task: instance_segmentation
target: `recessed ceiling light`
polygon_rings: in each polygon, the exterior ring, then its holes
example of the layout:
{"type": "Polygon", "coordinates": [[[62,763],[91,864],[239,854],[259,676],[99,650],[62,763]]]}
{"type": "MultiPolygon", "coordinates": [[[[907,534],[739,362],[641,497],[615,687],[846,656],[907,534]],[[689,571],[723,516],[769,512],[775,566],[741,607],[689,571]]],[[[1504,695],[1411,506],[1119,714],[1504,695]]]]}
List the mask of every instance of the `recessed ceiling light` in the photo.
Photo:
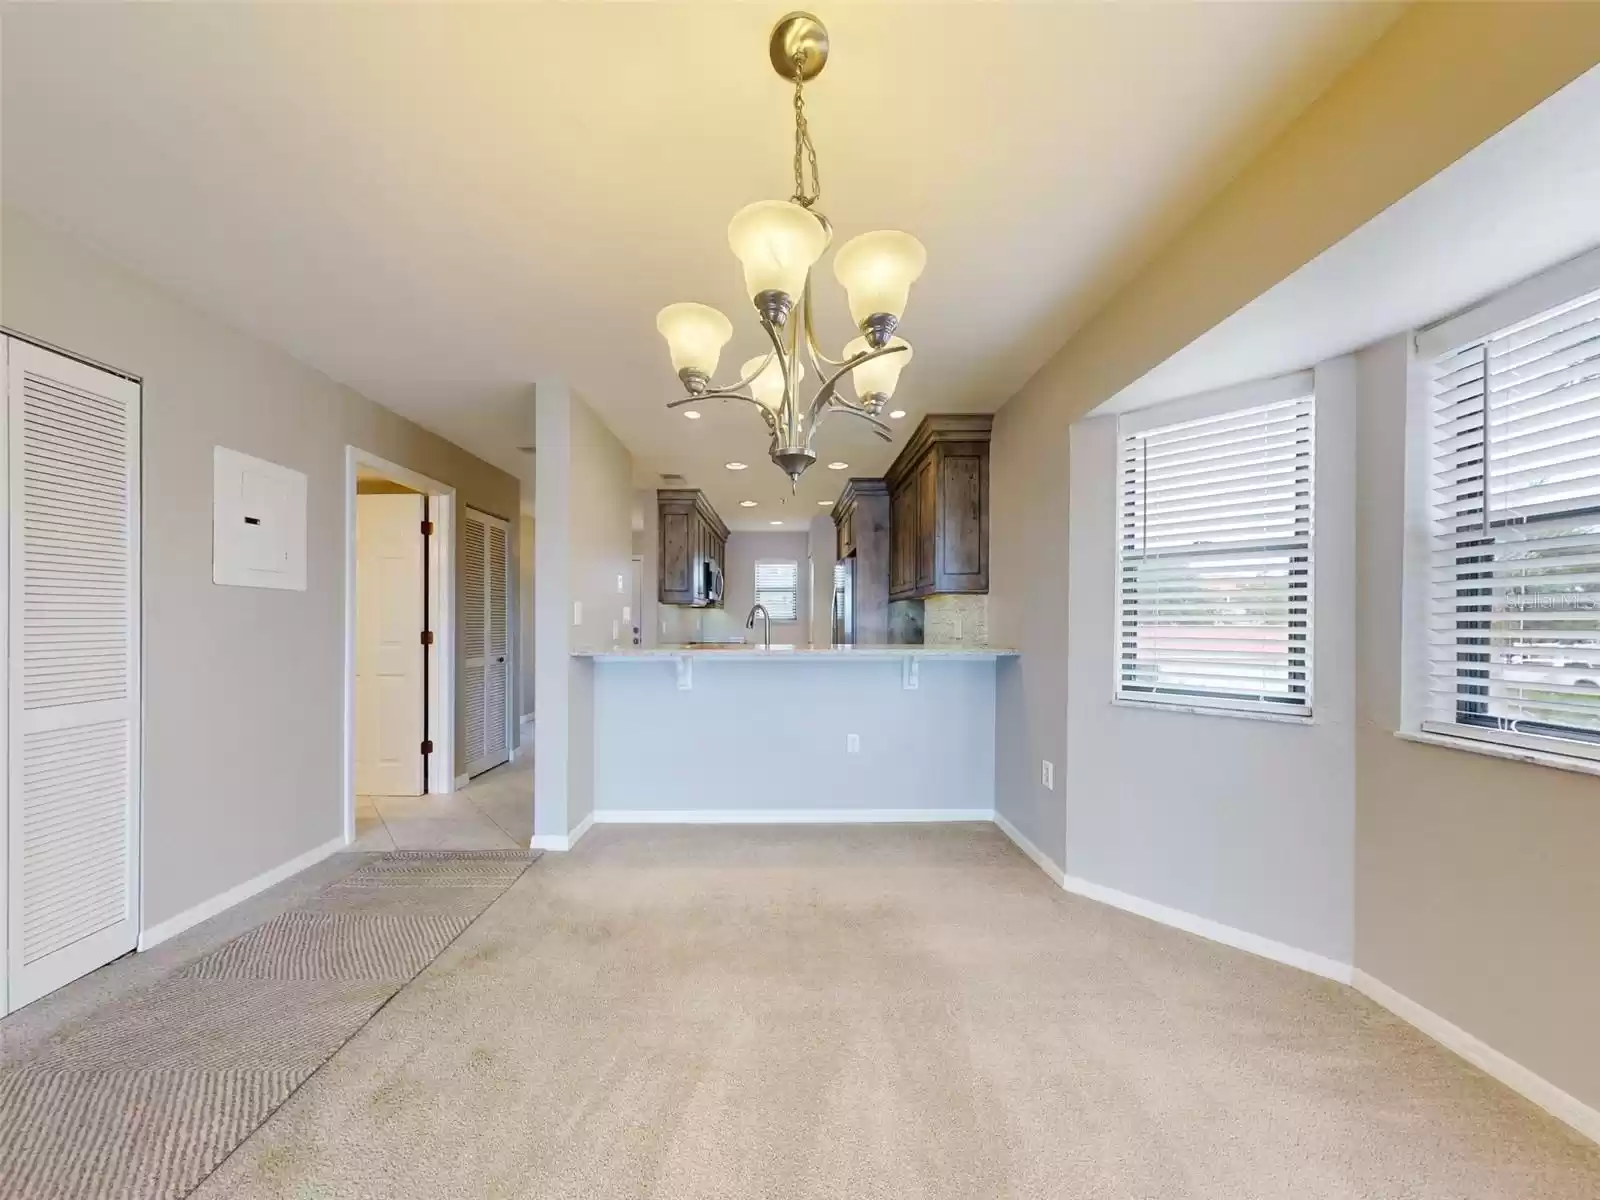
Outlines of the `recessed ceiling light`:
{"type": "Polygon", "coordinates": [[[740,462],[727,462],[725,465],[726,469],[737,471],[747,469],[747,464],[740,462]]]}
{"type": "Polygon", "coordinates": [[[848,463],[840,461],[835,461],[828,464],[828,469],[833,470],[842,470],[848,468],[848,463]]]}
{"type": "Polygon", "coordinates": [[[768,523],[774,526],[780,526],[784,523],[780,520],[773,520],[768,523]]]}
{"type": "Polygon", "coordinates": [[[686,419],[695,420],[700,419],[702,415],[700,412],[693,410],[687,410],[684,415],[685,415],[686,419]]]}
{"type": "Polygon", "coordinates": [[[744,500],[740,502],[740,506],[748,508],[757,506],[757,502],[752,500],[744,500]]]}
{"type": "Polygon", "coordinates": [[[830,507],[832,506],[834,502],[829,500],[820,500],[817,502],[819,506],[830,507]]]}
{"type": "Polygon", "coordinates": [[[906,414],[905,410],[893,410],[888,414],[890,418],[896,420],[904,418],[906,414]]]}

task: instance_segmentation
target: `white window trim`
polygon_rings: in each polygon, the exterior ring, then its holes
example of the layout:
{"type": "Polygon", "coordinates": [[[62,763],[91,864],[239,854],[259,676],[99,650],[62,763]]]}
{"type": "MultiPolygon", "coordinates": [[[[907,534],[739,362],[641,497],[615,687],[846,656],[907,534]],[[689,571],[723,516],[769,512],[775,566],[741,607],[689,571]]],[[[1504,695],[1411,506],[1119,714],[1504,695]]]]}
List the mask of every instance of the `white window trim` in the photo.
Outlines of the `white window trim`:
{"type": "MultiPolygon", "coordinates": [[[[1200,419],[1225,412],[1311,396],[1316,404],[1316,370],[1312,368],[1162,402],[1116,416],[1112,439],[1113,453],[1120,460],[1122,438],[1129,433],[1200,419]]],[[[1114,707],[1232,718],[1302,726],[1317,725],[1316,683],[1319,636],[1316,618],[1311,621],[1308,659],[1313,666],[1304,709],[1283,711],[1241,706],[1234,700],[1201,696],[1133,697],[1121,695],[1122,673],[1119,655],[1112,653],[1110,703],[1114,707]]],[[[1318,508],[1321,489],[1314,481],[1321,475],[1325,441],[1319,432],[1314,443],[1311,566],[1308,582],[1312,613],[1317,612],[1320,590],[1317,568],[1324,525],[1318,508]]],[[[1116,618],[1121,606],[1120,542],[1114,547],[1111,577],[1113,625],[1110,635],[1116,646],[1116,618]]],[[[1122,498],[1119,471],[1112,470],[1113,512],[1120,519],[1122,498]]],[[[1320,428],[1320,410],[1316,418],[1320,428]]]]}
{"type": "Polygon", "coordinates": [[[773,624],[794,624],[803,621],[799,604],[800,584],[799,560],[784,558],[763,558],[755,561],[752,567],[752,603],[759,603],[761,590],[759,583],[760,571],[763,566],[783,566],[793,568],[795,581],[792,590],[794,598],[793,616],[786,619],[775,617],[769,618],[773,624]]]}
{"type": "Polygon", "coordinates": [[[1277,712],[1229,707],[1224,700],[1206,704],[1207,697],[1187,696],[1169,701],[1157,699],[1149,700],[1113,696],[1110,702],[1112,706],[1139,710],[1182,713],[1190,715],[1211,716],[1304,726],[1316,724],[1316,712],[1277,712]]]}
{"type": "Polygon", "coordinates": [[[1414,332],[1407,340],[1404,491],[1405,523],[1402,582],[1401,726],[1392,732],[1398,739],[1585,774],[1600,775],[1600,748],[1553,737],[1488,729],[1429,719],[1428,703],[1430,604],[1428,580],[1433,546],[1429,486],[1432,450],[1432,386],[1428,365],[1441,354],[1558,306],[1600,287],[1600,246],[1511,286],[1464,311],[1414,332]]]}
{"type": "Polygon", "coordinates": [[[1394,732],[1395,738],[1491,757],[1600,777],[1600,761],[1550,752],[1547,747],[1529,748],[1517,745],[1503,744],[1477,736],[1467,737],[1439,731],[1445,729],[1454,730],[1464,728],[1427,721],[1420,730],[1401,729],[1394,732]]]}

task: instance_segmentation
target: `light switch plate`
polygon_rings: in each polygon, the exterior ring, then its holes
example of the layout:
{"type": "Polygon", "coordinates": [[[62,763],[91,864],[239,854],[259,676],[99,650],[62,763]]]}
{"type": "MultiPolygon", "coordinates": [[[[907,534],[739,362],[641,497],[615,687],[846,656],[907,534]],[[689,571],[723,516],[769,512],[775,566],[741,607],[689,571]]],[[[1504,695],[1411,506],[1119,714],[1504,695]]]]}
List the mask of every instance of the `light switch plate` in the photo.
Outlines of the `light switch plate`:
{"type": "Polygon", "coordinates": [[[1053,790],[1053,776],[1054,772],[1053,763],[1048,760],[1042,760],[1042,784],[1048,789],[1053,790]]]}
{"type": "Polygon", "coordinates": [[[847,733],[847,753],[854,754],[859,753],[860,749],[860,738],[858,733],[847,733]]]}
{"type": "Polygon", "coordinates": [[[624,605],[622,609],[621,617],[624,622],[631,622],[631,606],[624,605]]]}
{"type": "Polygon", "coordinates": [[[573,601],[573,626],[579,626],[582,624],[582,601],[573,601]]]}
{"type": "Polygon", "coordinates": [[[611,623],[611,636],[614,642],[619,637],[619,623],[617,620],[613,619],[611,623]]]}
{"type": "Polygon", "coordinates": [[[621,574],[617,574],[617,590],[618,594],[623,594],[625,589],[624,580],[624,576],[621,574]]]}

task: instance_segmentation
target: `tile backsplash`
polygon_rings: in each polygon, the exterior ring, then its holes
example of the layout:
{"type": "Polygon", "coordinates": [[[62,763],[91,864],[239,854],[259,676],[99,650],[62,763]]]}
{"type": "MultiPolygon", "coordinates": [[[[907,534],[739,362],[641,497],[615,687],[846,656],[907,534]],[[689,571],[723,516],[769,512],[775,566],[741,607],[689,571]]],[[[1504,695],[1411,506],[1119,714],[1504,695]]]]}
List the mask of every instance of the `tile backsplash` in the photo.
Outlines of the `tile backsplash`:
{"type": "Polygon", "coordinates": [[[988,645],[987,608],[987,594],[930,595],[923,602],[923,642],[930,645],[983,646],[988,645]]]}

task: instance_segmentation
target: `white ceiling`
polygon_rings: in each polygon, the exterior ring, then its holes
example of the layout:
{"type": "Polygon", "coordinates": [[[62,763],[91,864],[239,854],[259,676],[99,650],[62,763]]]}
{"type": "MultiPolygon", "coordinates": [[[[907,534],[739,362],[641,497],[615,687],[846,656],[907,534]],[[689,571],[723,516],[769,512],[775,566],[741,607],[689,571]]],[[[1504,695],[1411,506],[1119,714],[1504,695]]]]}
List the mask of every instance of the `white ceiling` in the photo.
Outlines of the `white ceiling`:
{"type": "MultiPolygon", "coordinates": [[[[910,412],[891,448],[840,416],[818,434],[820,461],[848,461],[848,473],[813,468],[786,505],[787,481],[765,459],[765,431],[747,409],[714,405],[696,422],[662,407],[680,392],[652,323],[662,304],[692,298],[728,311],[738,330],[723,365],[734,368],[760,346],[724,236],[728,217],[745,202],[789,193],[790,94],[765,61],[766,32],[782,5],[12,5],[6,13],[3,74],[4,198],[88,241],[158,282],[511,471],[528,465],[530,381],[562,377],[591,401],[636,455],[644,480],[666,470],[685,474],[735,526],[808,518],[836,495],[844,475],[880,472],[923,411],[991,410],[1006,399],[1095,307],[1388,25],[1398,7],[1368,4],[830,5],[833,58],[808,97],[827,212],[841,241],[868,228],[903,227],[925,241],[930,259],[902,328],[917,350],[896,401],[910,412]],[[751,465],[736,476],[720,466],[734,457],[751,465]]],[[[835,352],[848,333],[843,298],[824,264],[819,310],[824,339],[835,352]]]]}
{"type": "Polygon", "coordinates": [[[1470,306],[1516,282],[1600,244],[1600,69],[1595,67],[1118,394],[1097,412],[1125,411],[1234,384],[1300,370],[1404,330],[1418,328],[1470,306]]]}

